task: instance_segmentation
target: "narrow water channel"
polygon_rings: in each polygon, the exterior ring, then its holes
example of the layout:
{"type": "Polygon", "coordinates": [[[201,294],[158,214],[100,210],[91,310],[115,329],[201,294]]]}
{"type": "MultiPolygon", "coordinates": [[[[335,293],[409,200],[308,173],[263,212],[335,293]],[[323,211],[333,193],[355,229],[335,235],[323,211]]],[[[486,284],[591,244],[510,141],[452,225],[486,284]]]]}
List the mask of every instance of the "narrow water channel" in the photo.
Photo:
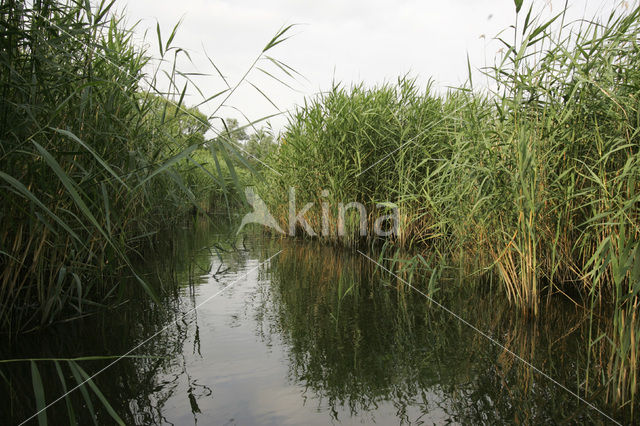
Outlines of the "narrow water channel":
{"type": "MultiPolygon", "coordinates": [[[[47,329],[43,334],[25,336],[0,348],[0,358],[59,358],[123,354],[155,334],[159,334],[98,376],[94,382],[126,424],[219,424],[238,425],[329,424],[391,424],[602,423],[606,420],[560,387],[538,374],[486,339],[353,251],[308,242],[271,240],[257,235],[236,244],[237,251],[223,244],[225,230],[186,227],[178,250],[174,246],[171,257],[179,258],[176,268],[171,259],[149,259],[146,276],[155,277],[159,286],[170,276],[179,286],[157,306],[134,296],[120,308],[47,329]]],[[[441,279],[435,298],[571,389],[576,389],[585,374],[587,323],[579,311],[568,304],[544,313],[545,323],[531,323],[516,316],[503,297],[487,285],[461,285],[450,279],[441,279]]],[[[2,371],[13,385],[1,387],[3,424],[16,424],[33,413],[33,389],[29,362],[2,371]]],[[[100,425],[113,423],[98,398],[90,408],[79,390],[47,409],[49,424],[68,424],[69,402],[80,425],[91,423],[91,411],[95,411],[100,425]]],[[[59,375],[52,361],[38,361],[48,403],[62,393],[59,375]]],[[[76,361],[89,375],[108,364],[112,359],[76,361]]],[[[69,389],[75,382],[63,363],[59,363],[69,389]]],[[[428,278],[413,277],[414,286],[425,286],[428,278]]]]}

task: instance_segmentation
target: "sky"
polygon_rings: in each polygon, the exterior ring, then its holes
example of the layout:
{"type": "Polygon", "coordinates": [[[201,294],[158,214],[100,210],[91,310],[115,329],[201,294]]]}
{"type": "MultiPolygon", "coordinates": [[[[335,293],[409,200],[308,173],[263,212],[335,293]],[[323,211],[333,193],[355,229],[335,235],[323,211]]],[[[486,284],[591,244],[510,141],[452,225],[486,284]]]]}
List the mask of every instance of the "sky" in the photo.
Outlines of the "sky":
{"type": "MultiPolygon", "coordinates": [[[[449,86],[459,86],[468,79],[467,54],[472,66],[475,86],[486,84],[477,70],[492,63],[502,45],[494,38],[500,34],[512,41],[516,14],[513,0],[422,0],[368,1],[240,0],[116,0],[116,12],[125,16],[128,25],[136,24],[136,37],[155,57],[159,57],[156,28],[159,23],[163,41],[167,40],[177,22],[181,23],[172,44],[186,50],[190,58],[179,56],[178,69],[200,75],[191,76],[201,93],[189,85],[185,102],[193,106],[227,87],[209,60],[213,61],[232,87],[239,81],[266,44],[284,26],[295,24],[287,33],[291,37],[266,53],[291,67],[303,76],[289,77],[267,60],[257,63],[262,69],[285,82],[287,87],[256,68],[247,77],[264,95],[245,81],[221,107],[222,95],[199,108],[209,115],[238,118],[245,123],[277,113],[268,122],[276,132],[286,125],[287,113],[319,92],[330,89],[333,81],[348,86],[357,82],[369,86],[394,81],[400,76],[407,75],[416,78],[423,87],[432,78],[436,90],[444,91],[449,86]]],[[[622,2],[617,0],[570,0],[567,20],[605,15],[622,2]]],[[[552,16],[562,10],[566,0],[534,0],[533,7],[545,16],[552,16]]],[[[529,9],[533,0],[524,0],[520,20],[529,9]]]]}

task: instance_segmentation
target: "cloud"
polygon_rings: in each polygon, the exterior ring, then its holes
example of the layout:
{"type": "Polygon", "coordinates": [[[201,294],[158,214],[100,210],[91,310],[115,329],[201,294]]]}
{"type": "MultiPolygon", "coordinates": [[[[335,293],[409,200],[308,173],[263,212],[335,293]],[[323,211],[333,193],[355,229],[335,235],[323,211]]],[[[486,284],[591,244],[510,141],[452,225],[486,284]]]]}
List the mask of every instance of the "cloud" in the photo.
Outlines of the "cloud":
{"type": "MultiPolygon", "coordinates": [[[[238,79],[275,32],[285,24],[301,23],[293,32],[297,35],[270,52],[302,73],[309,81],[300,80],[292,83],[301,93],[295,92],[275,82],[259,72],[249,77],[283,109],[302,103],[304,96],[328,88],[334,78],[347,84],[360,81],[370,86],[409,72],[426,80],[432,76],[439,87],[461,84],[467,77],[467,53],[475,67],[479,68],[491,63],[500,45],[491,38],[514,22],[515,10],[510,0],[471,0],[427,1],[410,0],[390,1],[375,0],[361,1],[324,0],[320,2],[292,0],[259,1],[185,0],[119,0],[119,7],[127,6],[129,23],[142,19],[137,31],[142,34],[146,28],[154,37],[156,19],[160,22],[164,33],[168,34],[177,20],[183,17],[183,24],[173,44],[189,49],[192,54],[194,70],[216,74],[202,53],[202,44],[219,67],[233,80],[238,79]]],[[[236,93],[230,102],[253,119],[275,112],[274,107],[250,86],[236,93]]],[[[605,12],[618,2],[610,1],[575,0],[570,16],[576,17],[595,14],[600,6],[605,12]]],[[[220,89],[223,82],[215,76],[197,79],[201,89],[210,95],[220,89]]],[[[555,0],[549,3],[536,3],[547,14],[561,10],[565,0],[555,0]]],[[[224,113],[242,118],[236,111],[228,109],[224,113]]],[[[278,125],[282,125],[285,119],[273,120],[278,125]]],[[[148,45],[155,50],[154,41],[148,45]]]]}

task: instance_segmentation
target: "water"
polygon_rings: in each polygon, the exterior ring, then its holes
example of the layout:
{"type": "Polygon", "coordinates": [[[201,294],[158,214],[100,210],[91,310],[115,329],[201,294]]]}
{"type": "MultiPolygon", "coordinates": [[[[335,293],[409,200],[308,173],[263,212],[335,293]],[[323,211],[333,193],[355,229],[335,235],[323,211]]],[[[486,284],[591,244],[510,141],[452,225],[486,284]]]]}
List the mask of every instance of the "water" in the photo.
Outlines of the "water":
{"type": "MultiPolygon", "coordinates": [[[[606,418],[521,363],[396,279],[378,269],[368,259],[348,250],[297,241],[276,241],[255,236],[238,245],[237,251],[224,244],[223,229],[188,228],[166,256],[150,260],[145,269],[169,292],[158,307],[132,289],[129,302],[86,319],[66,323],[2,346],[0,358],[63,358],[123,354],[152,335],[159,334],[131,354],[139,357],[123,359],[98,376],[94,382],[126,424],[219,424],[223,425],[348,424],[606,423],[606,418]]],[[[545,322],[530,322],[518,317],[498,292],[485,285],[463,285],[451,277],[440,281],[435,298],[573,390],[585,379],[587,361],[584,347],[589,328],[586,317],[570,305],[544,312],[545,322]]],[[[18,423],[35,412],[30,363],[0,364],[0,370],[12,384],[0,388],[2,424],[18,423]]],[[[100,425],[113,423],[100,399],[89,389],[90,408],[81,391],[76,391],[47,410],[49,424],[68,424],[69,407],[80,424],[90,424],[93,410],[100,425]]],[[[47,403],[63,393],[60,378],[52,361],[37,361],[47,403]]],[[[90,375],[113,360],[78,360],[76,364],[90,375]]],[[[77,383],[66,360],[58,363],[68,389],[77,383]]],[[[601,394],[592,401],[605,405],[601,390],[591,387],[589,395],[601,394]]],[[[413,284],[424,289],[429,277],[413,277],[413,284]]]]}

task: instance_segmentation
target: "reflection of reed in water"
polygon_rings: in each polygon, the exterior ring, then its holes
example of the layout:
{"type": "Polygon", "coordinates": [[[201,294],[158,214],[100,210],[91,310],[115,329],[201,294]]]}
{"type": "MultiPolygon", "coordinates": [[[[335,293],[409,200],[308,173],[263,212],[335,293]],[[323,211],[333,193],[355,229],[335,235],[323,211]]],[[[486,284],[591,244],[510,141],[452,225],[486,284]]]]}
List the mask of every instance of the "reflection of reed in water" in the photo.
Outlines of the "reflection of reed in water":
{"type": "MultiPolygon", "coordinates": [[[[384,402],[391,403],[406,422],[439,409],[459,423],[506,422],[528,423],[550,421],[599,422],[601,417],[556,385],[533,371],[387,274],[376,270],[372,263],[345,250],[310,244],[285,242],[282,252],[271,266],[271,288],[264,294],[260,327],[265,340],[273,334],[281,335],[287,346],[292,380],[305,387],[306,393],[327,404],[335,416],[345,409],[352,415],[373,411],[384,402]]],[[[588,389],[584,384],[588,370],[597,371],[593,359],[589,362],[586,349],[589,335],[587,319],[574,306],[543,306],[544,313],[536,321],[523,317],[511,308],[502,291],[495,292],[481,283],[449,284],[445,275],[440,281],[436,299],[447,306],[570,389],[578,390],[581,396],[610,411],[612,407],[604,397],[602,385],[593,381],[588,389]]],[[[429,277],[414,270],[412,284],[424,290],[429,284],[429,277]]]]}
{"type": "MultiPolygon", "coordinates": [[[[26,358],[26,362],[0,364],[0,424],[16,424],[37,412],[34,394],[35,381],[28,358],[44,359],[34,363],[47,404],[78,384],[78,368],[91,375],[112,362],[113,358],[129,351],[132,347],[170,324],[176,324],[149,341],[136,352],[140,357],[123,359],[93,380],[95,386],[104,397],[104,402],[90,386],[82,387],[45,411],[50,424],[92,424],[94,416],[100,424],[112,424],[113,420],[107,411],[107,403],[126,424],[162,424],[165,418],[163,413],[166,402],[182,390],[181,383],[187,382],[187,398],[194,414],[198,412],[198,399],[212,394],[210,389],[200,384],[189,374],[183,348],[188,343],[193,342],[193,353],[198,350],[197,316],[191,315],[179,321],[184,310],[195,306],[193,288],[186,288],[189,304],[186,309],[179,297],[180,285],[188,283],[201,275],[201,268],[209,268],[212,257],[207,247],[217,244],[217,234],[202,221],[186,225],[156,242],[153,254],[138,270],[151,271],[145,278],[158,291],[166,294],[159,306],[145,296],[138,285],[121,285],[123,299],[131,301],[116,310],[99,311],[96,316],[51,327],[41,336],[28,333],[10,345],[0,345],[0,359],[26,358]],[[105,359],[53,362],[52,358],[72,358],[98,355],[105,359]]],[[[230,268],[242,268],[242,257],[230,253],[226,255],[230,268]]]]}

